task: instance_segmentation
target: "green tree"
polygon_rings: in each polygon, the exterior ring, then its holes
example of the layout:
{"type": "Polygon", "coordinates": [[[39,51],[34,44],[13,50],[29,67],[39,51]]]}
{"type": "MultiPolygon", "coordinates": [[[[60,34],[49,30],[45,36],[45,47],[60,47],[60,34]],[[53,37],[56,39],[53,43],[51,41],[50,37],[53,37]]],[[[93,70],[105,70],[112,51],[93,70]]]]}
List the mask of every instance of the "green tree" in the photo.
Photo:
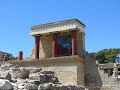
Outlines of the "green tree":
{"type": "Polygon", "coordinates": [[[96,59],[97,61],[98,59],[100,63],[113,63],[115,59],[117,54],[120,53],[120,48],[111,48],[107,49],[104,49],[99,51],[95,53],[96,52],[89,53],[90,57],[96,59]]]}

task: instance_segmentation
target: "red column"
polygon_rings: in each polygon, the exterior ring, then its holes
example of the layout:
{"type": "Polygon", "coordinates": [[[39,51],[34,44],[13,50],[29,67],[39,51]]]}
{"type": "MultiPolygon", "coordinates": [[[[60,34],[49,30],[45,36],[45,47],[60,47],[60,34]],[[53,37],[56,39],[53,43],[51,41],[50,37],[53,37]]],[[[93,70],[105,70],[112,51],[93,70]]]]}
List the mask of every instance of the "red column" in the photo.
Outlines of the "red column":
{"type": "Polygon", "coordinates": [[[40,37],[42,36],[35,36],[35,52],[34,50],[35,55],[35,59],[39,59],[39,49],[40,45],[39,47],[40,43],[40,37]]]}
{"type": "Polygon", "coordinates": [[[54,34],[53,36],[52,45],[52,57],[58,56],[57,55],[57,44],[58,34],[54,34]]]}
{"type": "Polygon", "coordinates": [[[21,60],[23,59],[23,52],[21,50],[19,53],[18,59],[21,60]]]}
{"type": "Polygon", "coordinates": [[[77,48],[76,35],[77,31],[72,31],[72,55],[77,55],[77,48]]]}

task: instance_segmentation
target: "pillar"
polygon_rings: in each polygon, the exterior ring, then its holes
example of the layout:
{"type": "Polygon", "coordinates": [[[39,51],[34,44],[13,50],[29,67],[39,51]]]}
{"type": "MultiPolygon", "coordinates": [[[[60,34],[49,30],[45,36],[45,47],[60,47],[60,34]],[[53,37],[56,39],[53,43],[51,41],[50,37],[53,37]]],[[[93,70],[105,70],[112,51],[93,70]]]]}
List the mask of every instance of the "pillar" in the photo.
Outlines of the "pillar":
{"type": "Polygon", "coordinates": [[[23,60],[23,52],[21,51],[20,50],[18,58],[19,60],[23,60]]]}
{"type": "Polygon", "coordinates": [[[77,55],[77,42],[76,37],[77,39],[77,31],[71,31],[72,33],[72,55],[77,55]]]}
{"type": "Polygon", "coordinates": [[[34,48],[35,52],[34,50],[35,58],[35,59],[39,59],[39,53],[40,41],[40,37],[42,36],[34,36],[35,38],[35,50],[34,48]]]}
{"type": "Polygon", "coordinates": [[[56,32],[54,35],[53,33],[52,45],[52,57],[56,57],[57,55],[57,44],[58,34],[56,32]]]}
{"type": "Polygon", "coordinates": [[[8,59],[7,55],[4,55],[4,61],[7,61],[8,59]]]}

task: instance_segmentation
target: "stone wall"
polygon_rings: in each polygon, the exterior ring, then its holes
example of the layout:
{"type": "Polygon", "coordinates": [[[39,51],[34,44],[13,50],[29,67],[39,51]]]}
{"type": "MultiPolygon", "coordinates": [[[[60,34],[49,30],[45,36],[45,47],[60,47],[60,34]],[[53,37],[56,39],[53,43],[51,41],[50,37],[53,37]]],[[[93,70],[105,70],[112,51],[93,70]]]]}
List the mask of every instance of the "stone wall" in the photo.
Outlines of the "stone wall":
{"type": "Polygon", "coordinates": [[[118,86],[118,82],[116,83],[114,78],[110,77],[108,77],[108,76],[105,72],[104,74],[104,70],[100,70],[99,66],[96,64],[95,60],[91,58],[88,56],[87,58],[86,56],[85,67],[85,86],[90,90],[119,90],[118,86]]]}
{"type": "Polygon", "coordinates": [[[56,76],[59,78],[59,82],[65,84],[73,84],[77,85],[77,66],[75,62],[71,63],[67,63],[53,64],[49,64],[45,65],[42,67],[41,68],[46,71],[54,71],[56,76]]]}
{"type": "Polygon", "coordinates": [[[42,36],[41,38],[40,45],[40,49],[39,58],[48,58],[52,56],[52,46],[51,48],[52,40],[52,36],[50,35],[45,35],[47,36],[42,36]]]}
{"type": "MultiPolygon", "coordinates": [[[[89,90],[82,85],[76,85],[73,83],[67,83],[63,84],[65,83],[59,83],[60,79],[56,76],[54,71],[56,71],[55,69],[55,68],[61,73],[58,73],[58,76],[61,75],[62,79],[66,80],[66,82],[70,81],[71,80],[72,82],[73,74],[77,75],[75,74],[77,73],[72,73],[71,75],[71,71],[76,71],[77,68],[76,67],[76,63],[67,64],[67,65],[65,64],[64,66],[72,66],[68,72],[68,68],[63,69],[63,67],[61,67],[64,64],[60,65],[60,68],[59,69],[57,64],[56,66],[54,69],[52,68],[47,71],[45,70],[44,72],[40,67],[36,68],[38,67],[22,67],[17,65],[7,64],[9,63],[5,63],[0,65],[3,67],[0,67],[0,90],[89,90]],[[7,67],[8,69],[6,70],[5,68],[7,67]],[[65,72],[67,73],[65,76],[65,72]],[[63,71],[61,74],[62,69],[63,71]],[[72,67],[74,67],[75,65],[75,68],[72,67]],[[53,71],[50,71],[51,70],[53,71]],[[69,77],[70,76],[72,77],[69,77]]],[[[49,66],[52,67],[52,66],[53,65],[49,66]]]]}
{"type": "Polygon", "coordinates": [[[85,76],[84,75],[84,70],[85,72],[84,68],[84,64],[81,63],[77,63],[77,85],[85,85],[83,84],[85,76]]]}
{"type": "Polygon", "coordinates": [[[82,34],[79,30],[79,32],[77,32],[77,53],[79,56],[83,56],[83,49],[84,51],[83,43],[83,39],[82,34]]]}
{"type": "MultiPolygon", "coordinates": [[[[52,46],[51,48],[52,40],[52,36],[50,35],[44,35],[46,36],[42,36],[40,40],[40,47],[39,54],[39,58],[48,58],[52,56],[52,46]]],[[[34,51],[34,47],[31,53],[30,58],[33,59],[35,58],[34,51]]]]}
{"type": "Polygon", "coordinates": [[[27,61],[11,62],[11,64],[16,64],[17,66],[17,64],[21,66],[32,67],[39,67],[43,69],[41,70],[48,71],[54,71],[56,76],[58,77],[60,81],[58,82],[65,84],[71,84],[80,85],[84,85],[84,60],[76,56],[71,56],[67,57],[67,56],[65,57],[59,57],[48,59],[39,60],[29,61],[31,60],[27,61]]]}
{"type": "Polygon", "coordinates": [[[85,64],[85,80],[86,86],[95,86],[93,85],[98,86],[102,86],[103,84],[101,79],[100,74],[94,59],[92,59],[88,57],[86,57],[85,64]]]}

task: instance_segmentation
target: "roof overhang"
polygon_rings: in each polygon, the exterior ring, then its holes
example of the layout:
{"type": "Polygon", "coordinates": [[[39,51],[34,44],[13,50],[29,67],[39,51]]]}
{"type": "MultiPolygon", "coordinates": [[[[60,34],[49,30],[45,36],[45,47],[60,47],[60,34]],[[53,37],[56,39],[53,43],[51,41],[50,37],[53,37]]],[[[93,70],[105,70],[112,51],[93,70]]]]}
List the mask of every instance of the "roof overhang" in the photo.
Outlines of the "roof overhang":
{"type": "Polygon", "coordinates": [[[77,19],[72,19],[68,20],[62,21],[52,23],[44,24],[40,25],[32,26],[30,34],[31,35],[35,36],[33,35],[43,34],[41,35],[45,34],[48,34],[52,32],[62,32],[70,30],[72,30],[76,29],[82,32],[84,32],[85,25],[77,19]]]}

